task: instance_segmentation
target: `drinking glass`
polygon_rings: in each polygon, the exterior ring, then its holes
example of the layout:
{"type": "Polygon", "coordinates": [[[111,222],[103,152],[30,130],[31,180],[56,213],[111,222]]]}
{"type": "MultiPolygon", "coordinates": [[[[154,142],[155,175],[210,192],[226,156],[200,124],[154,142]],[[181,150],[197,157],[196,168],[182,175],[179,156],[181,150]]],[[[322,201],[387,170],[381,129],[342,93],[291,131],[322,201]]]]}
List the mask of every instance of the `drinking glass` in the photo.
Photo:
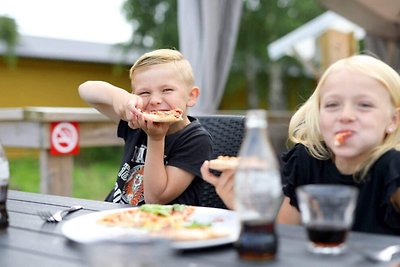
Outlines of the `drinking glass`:
{"type": "Polygon", "coordinates": [[[329,254],[333,255],[342,253],[346,247],[345,243],[347,234],[353,223],[354,211],[358,194],[358,190],[354,187],[342,185],[307,185],[298,187],[296,191],[298,199],[302,222],[307,231],[309,242],[308,248],[311,252],[319,254],[329,254]]]}

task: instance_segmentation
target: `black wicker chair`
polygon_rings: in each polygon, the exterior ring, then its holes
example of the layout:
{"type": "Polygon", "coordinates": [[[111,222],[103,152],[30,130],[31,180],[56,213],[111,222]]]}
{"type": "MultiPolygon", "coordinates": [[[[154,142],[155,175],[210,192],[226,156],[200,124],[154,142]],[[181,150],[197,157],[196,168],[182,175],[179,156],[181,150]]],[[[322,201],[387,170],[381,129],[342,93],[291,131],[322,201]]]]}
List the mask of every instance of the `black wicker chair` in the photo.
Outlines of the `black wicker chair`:
{"type": "MultiPolygon", "coordinates": [[[[220,155],[233,156],[237,156],[239,150],[245,133],[245,116],[241,115],[203,115],[201,116],[196,116],[204,128],[211,134],[213,141],[214,158],[220,155]]],[[[222,201],[218,196],[215,190],[214,186],[204,181],[203,191],[200,197],[200,206],[222,208],[226,208],[222,201]]]]}

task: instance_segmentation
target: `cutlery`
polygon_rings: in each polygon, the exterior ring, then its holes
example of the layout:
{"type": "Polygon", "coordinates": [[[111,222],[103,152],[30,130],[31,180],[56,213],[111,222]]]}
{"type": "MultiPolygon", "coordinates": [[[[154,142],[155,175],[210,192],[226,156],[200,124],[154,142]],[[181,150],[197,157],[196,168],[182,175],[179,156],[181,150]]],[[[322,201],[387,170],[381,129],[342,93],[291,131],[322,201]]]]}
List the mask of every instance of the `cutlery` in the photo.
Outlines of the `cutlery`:
{"type": "Polygon", "coordinates": [[[356,250],[361,254],[367,259],[376,262],[389,262],[395,254],[400,252],[400,245],[393,245],[377,251],[370,251],[358,249],[356,250]]]}
{"type": "Polygon", "coordinates": [[[44,221],[49,222],[58,222],[62,221],[65,216],[70,213],[79,210],[83,208],[83,207],[79,205],[75,205],[75,206],[68,207],[70,208],[60,210],[54,213],[52,213],[48,211],[38,211],[37,213],[44,221]]]}

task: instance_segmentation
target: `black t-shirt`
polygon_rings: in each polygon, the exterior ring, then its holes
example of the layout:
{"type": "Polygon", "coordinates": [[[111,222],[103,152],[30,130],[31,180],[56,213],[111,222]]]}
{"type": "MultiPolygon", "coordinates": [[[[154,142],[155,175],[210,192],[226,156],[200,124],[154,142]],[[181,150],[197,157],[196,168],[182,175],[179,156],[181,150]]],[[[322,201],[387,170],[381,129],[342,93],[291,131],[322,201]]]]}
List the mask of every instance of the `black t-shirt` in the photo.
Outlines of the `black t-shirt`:
{"type": "Polygon", "coordinates": [[[283,191],[286,196],[290,198],[290,204],[294,206],[298,209],[298,205],[295,190],[297,186],[308,184],[342,184],[358,187],[359,193],[352,230],[365,232],[376,233],[400,235],[400,214],[396,212],[393,206],[390,202],[390,197],[400,186],[400,151],[394,149],[387,152],[378,159],[373,165],[369,171],[365,181],[361,183],[354,182],[352,175],[344,175],[340,173],[334,164],[331,159],[327,160],[319,160],[311,156],[303,145],[298,144],[282,156],[283,164],[282,174],[283,178],[283,191]]]}
{"type": "MultiPolygon", "coordinates": [[[[204,182],[201,177],[200,168],[204,161],[210,159],[212,155],[212,144],[210,135],[200,124],[197,119],[190,117],[191,123],[181,130],[175,133],[166,136],[165,140],[164,159],[164,164],[177,167],[195,175],[194,179],[187,189],[183,193],[169,204],[175,203],[191,205],[199,205],[199,196],[204,182]]],[[[143,185],[143,175],[144,165],[147,149],[147,135],[142,129],[131,129],[126,122],[121,120],[118,126],[118,137],[125,139],[125,144],[123,157],[116,183],[114,188],[107,197],[106,201],[118,203],[127,203],[133,205],[139,205],[144,204],[143,185]]]]}

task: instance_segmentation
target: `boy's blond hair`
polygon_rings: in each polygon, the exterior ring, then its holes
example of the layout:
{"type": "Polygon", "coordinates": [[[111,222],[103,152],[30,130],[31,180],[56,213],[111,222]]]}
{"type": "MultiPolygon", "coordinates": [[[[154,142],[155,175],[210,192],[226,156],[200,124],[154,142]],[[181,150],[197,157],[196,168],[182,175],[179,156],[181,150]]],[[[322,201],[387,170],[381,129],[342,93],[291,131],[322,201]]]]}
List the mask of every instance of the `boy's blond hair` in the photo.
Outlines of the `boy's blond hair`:
{"type": "MultiPolygon", "coordinates": [[[[395,108],[400,108],[400,77],[398,73],[385,63],[371,56],[365,55],[355,55],[338,61],[331,65],[323,74],[315,90],[311,96],[299,109],[292,117],[289,126],[289,138],[292,142],[304,144],[310,154],[316,158],[323,160],[332,158],[332,153],[326,145],[322,137],[319,126],[320,110],[320,91],[328,76],[333,72],[339,69],[346,68],[375,79],[383,85],[390,95],[391,100],[395,108]]],[[[354,175],[354,179],[359,182],[363,180],[371,165],[384,153],[393,148],[400,150],[400,127],[397,127],[395,131],[390,134],[387,134],[382,144],[372,150],[367,160],[358,166],[354,175]]]]}
{"type": "Polygon", "coordinates": [[[184,58],[184,57],[179,51],[170,49],[159,49],[144,54],[134,63],[130,70],[130,79],[134,80],[135,76],[135,72],[140,69],[148,67],[154,65],[170,63],[173,63],[180,77],[184,82],[190,88],[194,86],[194,77],[192,68],[188,60],[184,58]]]}

